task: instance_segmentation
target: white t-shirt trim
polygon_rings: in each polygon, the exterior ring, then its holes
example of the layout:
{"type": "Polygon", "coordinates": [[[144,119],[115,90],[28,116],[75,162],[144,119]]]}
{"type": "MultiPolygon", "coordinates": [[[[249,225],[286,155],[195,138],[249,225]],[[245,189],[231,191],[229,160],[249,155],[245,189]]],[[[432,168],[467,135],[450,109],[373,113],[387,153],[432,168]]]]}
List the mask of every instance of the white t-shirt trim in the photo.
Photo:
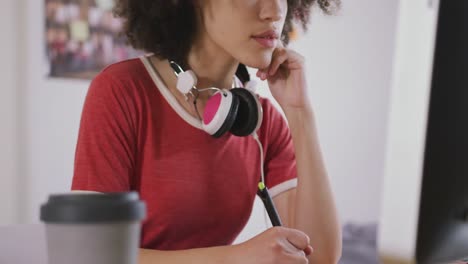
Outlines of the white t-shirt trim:
{"type": "Polygon", "coordinates": [[[144,65],[146,69],[153,81],[155,85],[159,90],[165,99],[173,109],[181,118],[194,127],[202,130],[202,123],[194,117],[189,114],[179,103],[177,100],[169,90],[162,80],[162,79],[153,67],[150,62],[148,56],[141,56],[140,59],[144,65]]]}
{"type": "Polygon", "coordinates": [[[298,184],[297,178],[295,178],[283,182],[275,186],[270,189],[269,190],[270,195],[272,198],[276,196],[281,193],[297,187],[297,182],[298,184]]]}

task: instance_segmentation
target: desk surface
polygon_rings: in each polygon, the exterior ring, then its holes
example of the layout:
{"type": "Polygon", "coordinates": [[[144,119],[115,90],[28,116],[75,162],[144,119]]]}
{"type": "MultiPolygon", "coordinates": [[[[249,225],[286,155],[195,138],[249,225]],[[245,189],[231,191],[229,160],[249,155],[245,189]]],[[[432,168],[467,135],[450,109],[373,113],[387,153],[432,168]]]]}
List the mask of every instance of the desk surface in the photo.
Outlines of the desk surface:
{"type": "Polygon", "coordinates": [[[33,224],[29,225],[0,226],[0,263],[31,264],[31,263],[38,264],[47,264],[47,254],[45,234],[45,227],[41,224],[33,224]]]}
{"type": "MultiPolygon", "coordinates": [[[[33,224],[29,225],[0,226],[0,263],[29,264],[33,263],[36,264],[47,264],[47,254],[45,234],[45,226],[42,224],[33,224]]],[[[414,264],[411,262],[405,261],[394,259],[395,258],[381,256],[381,264],[414,264]]],[[[468,264],[468,261],[461,261],[452,264],[468,264]]],[[[347,263],[346,259],[343,259],[343,264],[347,263]]]]}

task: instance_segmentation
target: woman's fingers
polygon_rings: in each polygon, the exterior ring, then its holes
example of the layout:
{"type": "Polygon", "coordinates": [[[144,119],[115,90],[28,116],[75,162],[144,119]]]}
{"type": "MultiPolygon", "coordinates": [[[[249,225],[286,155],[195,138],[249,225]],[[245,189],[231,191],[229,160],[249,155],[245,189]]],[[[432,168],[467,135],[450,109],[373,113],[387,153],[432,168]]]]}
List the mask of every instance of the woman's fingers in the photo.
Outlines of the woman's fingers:
{"type": "Polygon", "coordinates": [[[307,249],[310,244],[310,239],[304,232],[294,229],[284,229],[286,233],[285,232],[285,236],[286,240],[299,250],[303,251],[307,249]]]}
{"type": "Polygon", "coordinates": [[[311,255],[312,254],[314,250],[313,250],[312,246],[309,245],[304,251],[304,252],[306,255],[307,256],[311,255]]]}
{"type": "Polygon", "coordinates": [[[268,68],[259,70],[257,71],[257,75],[261,80],[265,80],[272,76],[276,75],[279,68],[283,66],[287,70],[294,70],[303,68],[304,63],[305,59],[299,54],[291,50],[284,48],[280,47],[274,50],[272,57],[272,60],[268,68]]]}
{"type": "Polygon", "coordinates": [[[268,70],[268,76],[273,76],[277,71],[282,64],[287,60],[288,60],[288,53],[286,49],[276,49],[273,54],[272,62],[268,70]]]}

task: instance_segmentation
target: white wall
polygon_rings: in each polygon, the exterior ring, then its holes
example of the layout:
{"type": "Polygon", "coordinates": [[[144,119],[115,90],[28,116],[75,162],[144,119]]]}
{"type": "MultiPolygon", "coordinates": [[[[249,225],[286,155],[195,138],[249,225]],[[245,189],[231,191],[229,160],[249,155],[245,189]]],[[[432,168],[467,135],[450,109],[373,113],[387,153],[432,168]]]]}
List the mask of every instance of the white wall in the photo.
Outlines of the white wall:
{"type": "Polygon", "coordinates": [[[343,8],[337,16],[326,16],[316,11],[306,35],[290,46],[306,57],[308,82],[310,91],[309,95],[315,109],[321,145],[334,192],[339,212],[343,221],[371,222],[378,219],[383,171],[387,123],[393,56],[395,43],[396,16],[399,0],[356,0],[352,1],[343,1],[343,8]]]}
{"type": "Polygon", "coordinates": [[[0,78],[1,82],[0,91],[0,175],[1,182],[0,187],[0,225],[5,224],[10,224],[18,220],[17,202],[18,203],[16,191],[17,181],[17,139],[16,135],[17,131],[17,125],[16,120],[17,114],[16,101],[17,101],[16,64],[15,55],[17,51],[16,47],[17,41],[16,26],[17,2],[12,0],[3,1],[0,10],[0,31],[1,35],[0,42],[0,56],[2,63],[0,63],[0,78]]]}
{"type": "Polygon", "coordinates": [[[43,1],[33,0],[25,0],[27,4],[24,10],[26,25],[26,68],[27,78],[24,97],[24,114],[23,118],[26,144],[24,146],[24,154],[21,161],[26,184],[23,190],[25,201],[23,220],[27,222],[37,222],[39,218],[39,212],[40,204],[46,200],[49,193],[66,191],[70,189],[73,166],[74,152],[82,106],[89,82],[85,81],[73,81],[47,78],[47,63],[44,45],[43,1]]]}
{"type": "MultiPolygon", "coordinates": [[[[326,17],[316,12],[308,34],[292,46],[305,56],[307,60],[310,94],[316,112],[321,142],[342,220],[374,221],[378,218],[380,190],[383,168],[388,101],[392,56],[394,41],[395,16],[398,0],[356,0],[344,2],[343,10],[338,16],[326,17]]],[[[42,1],[26,0],[27,8],[23,11],[26,19],[25,34],[27,38],[25,81],[21,122],[24,133],[21,166],[26,185],[22,186],[21,192],[25,200],[22,217],[23,222],[37,222],[39,206],[51,192],[69,190],[73,166],[74,150],[82,104],[89,83],[81,81],[49,80],[44,76],[47,70],[43,44],[43,22],[41,14],[42,1]]],[[[253,226],[258,226],[263,217],[257,214],[253,226]]],[[[258,229],[248,226],[250,234],[258,229]]]]}
{"type": "Polygon", "coordinates": [[[324,154],[340,214],[343,221],[354,221],[363,222],[374,221],[378,219],[383,172],[389,98],[397,9],[399,0],[354,0],[352,1],[343,1],[343,9],[337,17],[317,17],[312,23],[309,34],[297,47],[307,57],[310,87],[310,97],[315,107],[319,132],[324,154]]]}
{"type": "Polygon", "coordinates": [[[431,6],[425,0],[406,0],[401,2],[398,26],[398,38],[395,59],[395,76],[393,85],[389,119],[389,130],[386,154],[386,167],[383,181],[385,188],[382,197],[379,231],[379,253],[390,261],[401,263],[415,262],[416,252],[417,231],[422,183],[428,112],[429,108],[435,43],[438,17],[439,1],[434,1],[431,6]]]}

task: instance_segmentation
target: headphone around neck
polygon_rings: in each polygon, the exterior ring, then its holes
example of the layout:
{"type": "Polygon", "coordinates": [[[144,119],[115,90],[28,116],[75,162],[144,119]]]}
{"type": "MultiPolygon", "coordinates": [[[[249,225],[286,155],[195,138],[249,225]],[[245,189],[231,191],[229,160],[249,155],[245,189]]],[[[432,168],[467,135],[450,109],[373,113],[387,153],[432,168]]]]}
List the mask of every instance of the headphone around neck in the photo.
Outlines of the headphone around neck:
{"type": "MultiPolygon", "coordinates": [[[[242,137],[252,135],[258,130],[261,125],[263,117],[263,112],[260,101],[254,93],[255,86],[252,81],[247,81],[245,87],[237,87],[230,89],[226,89],[213,87],[205,89],[197,89],[196,85],[198,80],[194,72],[191,70],[184,71],[175,61],[169,61],[170,65],[177,77],[177,89],[186,96],[190,94],[194,99],[195,104],[197,97],[193,95],[206,90],[217,90],[208,100],[202,118],[202,127],[204,131],[216,138],[218,138],[229,132],[236,136],[242,137]]],[[[244,65],[238,72],[245,81],[245,73],[248,79],[248,73],[244,65]]]]}

